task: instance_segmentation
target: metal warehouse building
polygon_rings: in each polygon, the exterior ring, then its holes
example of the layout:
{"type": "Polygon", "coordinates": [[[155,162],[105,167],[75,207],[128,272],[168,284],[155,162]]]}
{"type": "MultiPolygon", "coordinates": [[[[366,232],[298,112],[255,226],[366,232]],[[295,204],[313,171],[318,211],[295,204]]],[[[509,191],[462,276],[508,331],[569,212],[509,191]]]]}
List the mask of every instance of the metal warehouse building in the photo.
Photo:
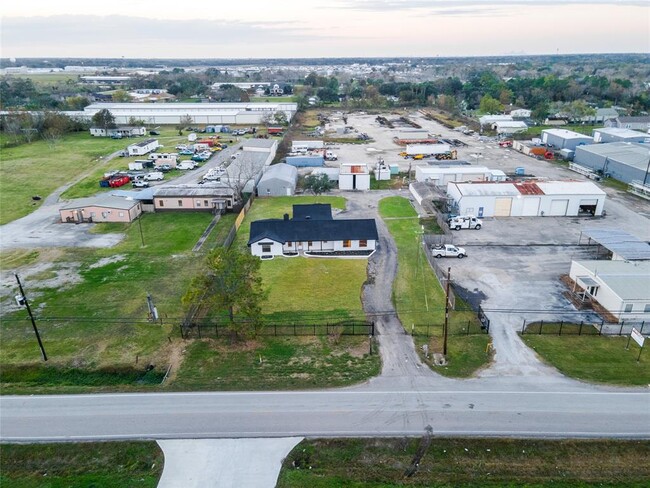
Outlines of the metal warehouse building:
{"type": "Polygon", "coordinates": [[[575,150],[577,146],[591,144],[594,142],[592,137],[572,131],[564,129],[546,129],[542,131],[542,142],[548,146],[558,149],[566,149],[575,150]]]}
{"type": "Polygon", "coordinates": [[[629,183],[636,181],[645,182],[649,181],[648,171],[650,164],[650,145],[634,143],[618,142],[578,147],[575,152],[574,162],[580,165],[609,176],[622,182],[629,183]]]}
{"type": "Polygon", "coordinates": [[[591,181],[542,181],[470,183],[462,183],[450,182],[446,188],[452,212],[464,215],[475,215],[479,217],[538,216],[576,216],[585,214],[602,215],[606,193],[591,181]]]}
{"type": "Polygon", "coordinates": [[[270,166],[264,173],[257,184],[258,196],[290,196],[294,194],[298,175],[298,171],[296,167],[283,163],[270,166]]]}
{"type": "Polygon", "coordinates": [[[84,117],[89,119],[102,109],[107,109],[114,115],[116,124],[127,124],[131,118],[143,120],[148,124],[178,124],[182,118],[189,115],[193,120],[193,124],[261,124],[265,115],[270,113],[283,112],[287,115],[287,120],[291,120],[297,109],[297,103],[94,103],[84,108],[84,117]]]}
{"type": "Polygon", "coordinates": [[[437,186],[442,186],[446,187],[448,182],[455,181],[501,181],[506,179],[505,173],[500,170],[492,170],[486,167],[480,166],[439,166],[419,165],[415,167],[416,180],[419,182],[429,182],[437,186]]]}
{"type": "Polygon", "coordinates": [[[650,136],[640,132],[628,129],[612,127],[610,128],[599,128],[593,130],[593,138],[595,143],[627,142],[631,142],[642,143],[650,140],[650,136]]]}

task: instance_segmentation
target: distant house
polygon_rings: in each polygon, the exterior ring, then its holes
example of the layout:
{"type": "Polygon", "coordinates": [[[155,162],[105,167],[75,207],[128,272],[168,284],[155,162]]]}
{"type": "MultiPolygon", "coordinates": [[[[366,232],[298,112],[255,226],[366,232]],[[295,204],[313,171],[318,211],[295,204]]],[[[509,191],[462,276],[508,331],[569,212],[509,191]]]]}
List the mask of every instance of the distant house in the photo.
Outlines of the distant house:
{"type": "Polygon", "coordinates": [[[295,192],[296,184],[298,176],[298,172],[296,167],[284,163],[281,163],[270,166],[264,173],[257,184],[258,196],[292,196],[295,192]]]}
{"type": "Polygon", "coordinates": [[[608,120],[604,123],[606,127],[615,127],[642,131],[647,133],[650,132],[650,116],[620,116],[616,118],[608,120]]]}
{"type": "Polygon", "coordinates": [[[509,115],[514,119],[527,119],[531,117],[531,110],[527,109],[515,109],[511,111],[509,115]]]}
{"type": "Polygon", "coordinates": [[[101,195],[101,196],[88,198],[76,199],[65,205],[59,210],[61,221],[69,223],[96,222],[131,222],[137,218],[142,212],[142,206],[140,201],[109,195],[101,195]]]}
{"type": "Polygon", "coordinates": [[[284,90],[277,84],[274,84],[270,89],[270,94],[274,96],[280,96],[284,94],[284,90]]]}
{"type": "Polygon", "coordinates": [[[252,255],[265,259],[281,256],[334,257],[332,256],[366,258],[374,253],[378,239],[376,223],[374,219],[333,219],[330,204],[313,204],[311,205],[293,205],[293,219],[286,213],[283,219],[270,219],[251,222],[250,237],[248,243],[252,255]]]}
{"type": "Polygon", "coordinates": [[[157,139],[147,139],[147,140],[132,144],[127,147],[128,152],[129,156],[138,156],[145,155],[151,152],[156,150],[160,145],[157,139]]]}
{"type": "Polygon", "coordinates": [[[115,136],[124,137],[135,137],[142,136],[146,135],[146,128],[143,126],[139,127],[133,126],[120,126],[122,127],[110,128],[106,129],[101,127],[90,127],[90,134],[96,137],[111,137],[115,136]]]}

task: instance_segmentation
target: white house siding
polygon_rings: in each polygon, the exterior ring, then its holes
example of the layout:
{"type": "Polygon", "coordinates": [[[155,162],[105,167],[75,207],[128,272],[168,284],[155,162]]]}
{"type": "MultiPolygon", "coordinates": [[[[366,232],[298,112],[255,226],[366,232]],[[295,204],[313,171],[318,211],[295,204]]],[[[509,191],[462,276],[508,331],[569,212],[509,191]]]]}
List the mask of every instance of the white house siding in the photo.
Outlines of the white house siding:
{"type": "Polygon", "coordinates": [[[270,239],[265,238],[251,245],[251,251],[252,255],[260,257],[269,255],[276,256],[282,256],[283,252],[283,247],[282,243],[274,241],[270,239]],[[265,252],[265,247],[268,247],[269,251],[265,252]]]}
{"type": "Polygon", "coordinates": [[[348,251],[369,250],[375,250],[375,240],[367,240],[367,244],[366,247],[360,247],[360,240],[349,240],[350,247],[345,247],[344,245],[345,241],[334,241],[334,251],[348,251]]]}

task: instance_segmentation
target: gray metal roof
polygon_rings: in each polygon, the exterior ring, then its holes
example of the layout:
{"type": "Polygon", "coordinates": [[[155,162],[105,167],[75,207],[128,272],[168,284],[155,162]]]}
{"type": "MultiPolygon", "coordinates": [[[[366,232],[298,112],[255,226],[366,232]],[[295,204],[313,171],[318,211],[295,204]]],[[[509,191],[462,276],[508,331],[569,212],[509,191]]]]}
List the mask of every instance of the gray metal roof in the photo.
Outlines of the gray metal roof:
{"type": "Polygon", "coordinates": [[[73,200],[61,207],[62,210],[73,209],[93,206],[128,210],[139,204],[139,201],[106,194],[95,197],[82,198],[73,200]]]}
{"type": "Polygon", "coordinates": [[[255,138],[251,139],[248,139],[244,141],[242,145],[243,149],[250,147],[255,148],[263,148],[272,149],[276,142],[276,141],[272,139],[255,138]]]}
{"type": "Polygon", "coordinates": [[[645,170],[648,165],[650,154],[650,145],[640,143],[620,142],[613,142],[609,143],[580,146],[576,148],[576,157],[580,152],[584,152],[606,157],[624,164],[645,170]]]}
{"type": "Polygon", "coordinates": [[[295,183],[297,179],[298,172],[296,167],[285,163],[280,163],[271,166],[267,169],[263,175],[260,180],[260,184],[268,180],[273,179],[278,179],[283,180],[290,183],[295,183]]]}
{"type": "Polygon", "coordinates": [[[619,256],[625,260],[650,260],[650,245],[637,237],[620,230],[612,229],[586,229],[581,233],[583,234],[619,256]]]}

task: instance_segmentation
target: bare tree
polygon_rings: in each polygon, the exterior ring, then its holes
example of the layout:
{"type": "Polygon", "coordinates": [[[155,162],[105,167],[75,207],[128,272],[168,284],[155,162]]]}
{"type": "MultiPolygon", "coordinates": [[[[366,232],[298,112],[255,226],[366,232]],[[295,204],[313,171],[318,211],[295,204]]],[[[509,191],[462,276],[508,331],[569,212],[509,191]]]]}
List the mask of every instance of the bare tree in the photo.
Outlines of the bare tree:
{"type": "Polygon", "coordinates": [[[186,127],[191,126],[194,122],[194,120],[192,116],[188,114],[186,114],[180,118],[179,123],[176,127],[179,136],[182,135],[182,132],[186,127]]]}

